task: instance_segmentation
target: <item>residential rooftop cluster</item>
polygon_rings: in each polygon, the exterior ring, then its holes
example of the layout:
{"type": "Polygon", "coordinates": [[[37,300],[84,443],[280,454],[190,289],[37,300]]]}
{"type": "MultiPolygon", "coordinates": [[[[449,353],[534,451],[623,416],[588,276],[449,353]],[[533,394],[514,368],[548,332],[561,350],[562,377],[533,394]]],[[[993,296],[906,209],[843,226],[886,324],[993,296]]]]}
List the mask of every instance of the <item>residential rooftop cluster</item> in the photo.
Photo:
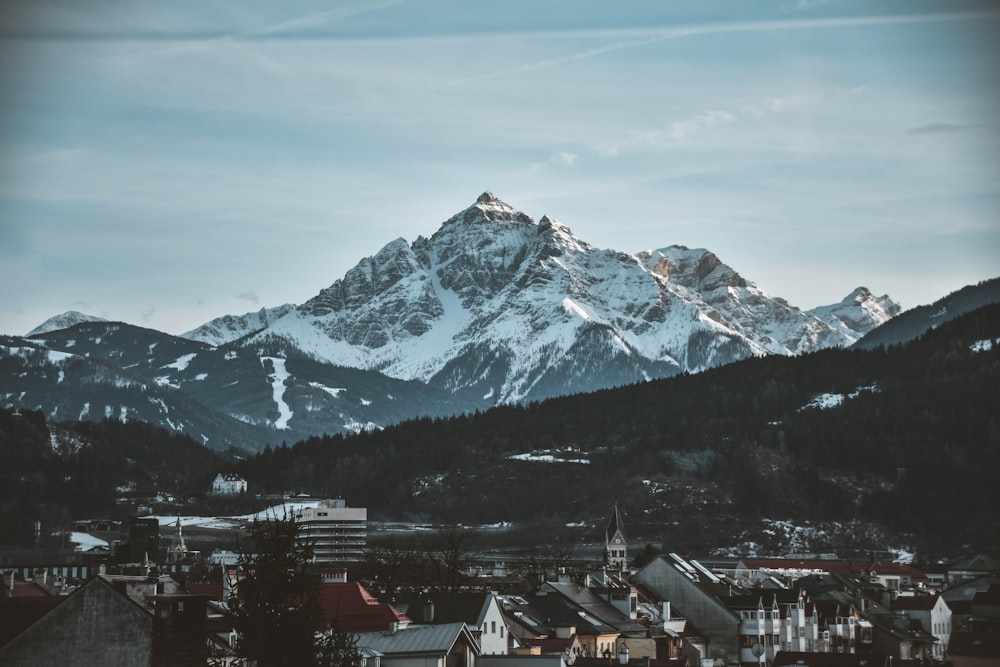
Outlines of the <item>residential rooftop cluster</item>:
{"type": "MultiPolygon", "coordinates": [[[[309,539],[349,545],[349,550],[318,549],[323,620],[315,632],[350,632],[360,652],[360,667],[519,667],[594,667],[620,665],[639,667],[785,667],[895,667],[909,664],[975,667],[1000,664],[1000,566],[986,555],[952,564],[930,574],[910,564],[874,558],[849,560],[815,557],[755,558],[703,561],[668,552],[635,566],[621,513],[615,506],[605,530],[603,560],[591,562],[569,561],[556,567],[491,569],[474,559],[439,560],[436,567],[455,569],[451,577],[435,579],[398,577],[390,586],[357,556],[366,520],[365,512],[336,499],[291,517],[301,522],[323,521],[308,531],[309,539]]],[[[147,551],[152,537],[144,523],[133,520],[134,535],[123,553],[142,557],[134,562],[104,562],[72,565],[56,563],[28,571],[10,561],[18,555],[0,554],[0,665],[156,665],[209,664],[246,665],[229,604],[247,573],[235,562],[204,567],[214,575],[200,580],[176,564],[194,562],[201,556],[185,547],[179,520],[163,563],[153,563],[147,551]]]]}

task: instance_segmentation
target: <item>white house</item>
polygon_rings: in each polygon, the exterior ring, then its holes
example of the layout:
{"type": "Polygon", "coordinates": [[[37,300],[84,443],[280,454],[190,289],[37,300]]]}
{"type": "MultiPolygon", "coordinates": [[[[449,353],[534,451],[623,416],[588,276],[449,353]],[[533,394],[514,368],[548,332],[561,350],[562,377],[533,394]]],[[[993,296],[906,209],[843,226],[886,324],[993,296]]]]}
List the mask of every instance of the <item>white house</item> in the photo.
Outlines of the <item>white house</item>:
{"type": "Polygon", "coordinates": [[[218,473],[212,484],[212,495],[238,495],[247,491],[247,481],[235,474],[229,473],[218,473]]]}
{"type": "Polygon", "coordinates": [[[895,611],[903,613],[911,619],[919,621],[924,630],[933,635],[937,640],[933,647],[933,656],[935,660],[944,660],[946,649],[950,640],[952,621],[952,612],[943,598],[939,595],[927,595],[905,596],[901,595],[894,600],[892,606],[895,611]]]}

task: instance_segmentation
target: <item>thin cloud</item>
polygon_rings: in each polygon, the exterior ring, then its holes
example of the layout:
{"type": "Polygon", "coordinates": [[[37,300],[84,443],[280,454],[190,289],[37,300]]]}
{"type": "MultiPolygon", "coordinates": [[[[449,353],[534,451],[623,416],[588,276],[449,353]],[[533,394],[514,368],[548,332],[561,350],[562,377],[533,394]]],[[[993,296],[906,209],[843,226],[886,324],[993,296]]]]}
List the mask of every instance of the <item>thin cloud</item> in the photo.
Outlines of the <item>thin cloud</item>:
{"type": "Polygon", "coordinates": [[[751,21],[740,23],[722,23],[700,24],[671,28],[591,29],[578,30],[505,33],[477,34],[478,39],[488,36],[508,38],[512,36],[544,38],[563,37],[637,37],[647,34],[645,38],[620,41],[601,47],[554,58],[540,60],[522,65],[446,82],[438,88],[446,88],[555,66],[570,62],[684,37],[702,35],[747,32],[769,32],[787,30],[828,29],[893,25],[900,25],[971,20],[988,20],[1000,18],[1000,10],[983,10],[979,11],[857,17],[772,20],[766,21],[751,21]]]}
{"type": "Polygon", "coordinates": [[[249,290],[242,292],[235,295],[236,298],[248,301],[255,305],[259,305],[259,299],[257,295],[254,290],[249,290]]]}
{"type": "MultiPolygon", "coordinates": [[[[381,0],[377,2],[363,3],[312,14],[254,29],[227,33],[194,40],[183,34],[177,35],[177,44],[143,54],[139,60],[163,58],[190,52],[202,51],[214,45],[250,40],[285,39],[291,37],[307,37],[312,40],[321,37],[323,33],[316,33],[315,29],[328,24],[344,20],[361,14],[380,10],[403,3],[406,0],[381,0]]],[[[157,39],[171,41],[170,35],[161,35],[157,39]]]]}
{"type": "Polygon", "coordinates": [[[980,127],[975,124],[936,123],[935,123],[910,128],[905,132],[909,135],[919,135],[964,132],[980,127]]]}

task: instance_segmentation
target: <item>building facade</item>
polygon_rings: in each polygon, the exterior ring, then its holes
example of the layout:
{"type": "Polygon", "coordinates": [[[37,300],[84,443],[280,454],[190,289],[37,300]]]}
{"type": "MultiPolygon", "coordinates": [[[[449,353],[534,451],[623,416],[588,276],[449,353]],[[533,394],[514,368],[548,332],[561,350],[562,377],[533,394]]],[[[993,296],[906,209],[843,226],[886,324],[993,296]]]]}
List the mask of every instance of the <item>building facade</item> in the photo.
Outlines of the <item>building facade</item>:
{"type": "Polygon", "coordinates": [[[299,538],[313,549],[314,562],[321,564],[337,564],[363,561],[367,540],[367,508],[348,508],[344,499],[323,500],[316,507],[303,507],[295,512],[294,519],[300,526],[299,538]]]}
{"type": "Polygon", "coordinates": [[[228,474],[218,473],[212,484],[212,495],[239,495],[247,492],[247,481],[236,474],[228,474]]]}

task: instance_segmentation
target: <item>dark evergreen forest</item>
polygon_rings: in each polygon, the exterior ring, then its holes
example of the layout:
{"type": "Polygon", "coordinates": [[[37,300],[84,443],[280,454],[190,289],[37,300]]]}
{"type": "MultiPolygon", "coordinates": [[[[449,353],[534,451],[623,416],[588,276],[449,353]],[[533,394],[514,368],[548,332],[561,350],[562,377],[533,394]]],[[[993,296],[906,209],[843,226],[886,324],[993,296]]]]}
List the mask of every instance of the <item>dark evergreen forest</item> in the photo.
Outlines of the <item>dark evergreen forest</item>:
{"type": "Polygon", "coordinates": [[[507,406],[451,419],[423,419],[355,437],[317,436],[293,445],[283,444],[236,462],[186,438],[137,422],[47,424],[40,413],[0,411],[0,543],[29,542],[35,517],[53,526],[114,509],[123,482],[136,482],[136,493],[166,491],[180,495],[204,494],[218,470],[236,470],[260,493],[299,492],[346,499],[350,506],[368,507],[370,518],[475,525],[507,521],[551,532],[580,521],[598,527],[615,501],[625,510],[631,536],[687,552],[752,538],[762,519],[839,522],[844,543],[886,537],[908,540],[922,555],[970,550],[1000,553],[1000,518],[995,483],[1000,464],[1000,306],[989,306],[958,318],[905,345],[869,350],[830,350],[794,358],[756,358],[701,373],[521,406],[507,406]],[[825,409],[809,405],[824,394],[843,396],[841,403],[825,409]],[[530,454],[557,462],[510,458],[530,454]]]}
{"type": "Polygon", "coordinates": [[[870,523],[886,534],[906,536],[925,553],[971,544],[996,552],[1000,546],[1000,520],[994,479],[1000,470],[1000,346],[976,349],[977,341],[1000,339],[1000,306],[991,306],[962,317],[906,345],[870,350],[830,350],[795,358],[755,358],[705,372],[524,406],[508,406],[454,419],[420,420],[356,437],[314,437],[290,447],[270,448],[241,464],[240,472],[264,488],[341,496],[375,516],[475,524],[507,521],[557,525],[604,516],[614,501],[627,510],[633,535],[659,536],[671,544],[692,545],[736,532],[760,518],[870,523]],[[539,463],[508,458],[533,451],[590,463],[539,463]],[[805,407],[821,394],[842,394],[843,403],[828,409],[805,407]]]}

